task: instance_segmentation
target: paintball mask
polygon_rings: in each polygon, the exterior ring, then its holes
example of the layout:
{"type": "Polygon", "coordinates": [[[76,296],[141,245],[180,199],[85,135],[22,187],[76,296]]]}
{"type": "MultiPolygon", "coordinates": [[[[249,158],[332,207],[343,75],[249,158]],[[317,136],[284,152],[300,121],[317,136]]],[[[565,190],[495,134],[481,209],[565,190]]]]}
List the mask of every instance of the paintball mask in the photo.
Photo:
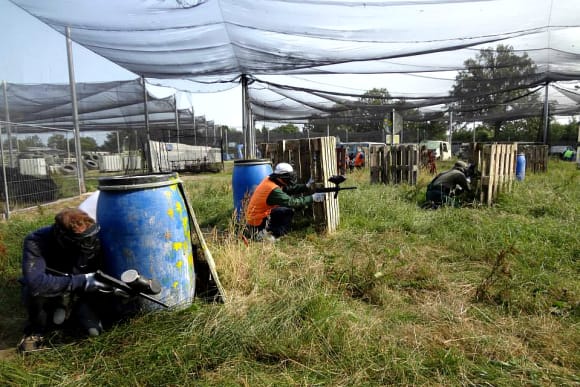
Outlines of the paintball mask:
{"type": "Polygon", "coordinates": [[[297,182],[297,177],[296,173],[292,172],[288,173],[287,173],[276,176],[283,181],[287,186],[295,185],[297,182]]]}
{"type": "Polygon", "coordinates": [[[100,227],[97,223],[90,225],[86,230],[81,233],[76,233],[64,229],[57,222],[54,227],[57,241],[64,248],[74,250],[85,255],[92,255],[99,245],[98,234],[100,227]]]}
{"type": "Polygon", "coordinates": [[[273,173],[270,176],[275,179],[279,180],[284,186],[289,186],[293,185],[297,183],[297,176],[293,169],[291,165],[287,163],[279,163],[275,168],[273,173]]]}

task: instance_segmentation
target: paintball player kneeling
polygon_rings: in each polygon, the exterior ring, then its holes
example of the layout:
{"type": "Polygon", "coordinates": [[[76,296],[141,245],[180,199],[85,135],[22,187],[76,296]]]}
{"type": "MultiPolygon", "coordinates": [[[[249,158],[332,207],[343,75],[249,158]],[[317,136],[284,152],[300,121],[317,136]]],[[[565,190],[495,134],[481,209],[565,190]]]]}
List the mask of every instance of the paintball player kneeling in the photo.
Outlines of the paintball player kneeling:
{"type": "Polygon", "coordinates": [[[463,161],[459,160],[454,165],[452,169],[446,171],[439,174],[429,183],[426,193],[426,201],[439,205],[453,203],[454,197],[456,197],[459,192],[470,192],[470,178],[473,173],[468,164],[463,161]]]}
{"type": "Polygon", "coordinates": [[[326,198],[326,193],[315,193],[304,196],[294,196],[309,192],[314,182],[311,178],[307,184],[297,184],[297,177],[291,165],[287,163],[280,163],[275,166],[274,172],[262,180],[253,192],[246,210],[246,235],[252,239],[273,241],[277,238],[286,234],[290,231],[292,221],[294,213],[294,209],[308,206],[315,202],[322,202],[326,198]]]}
{"type": "Polygon", "coordinates": [[[18,345],[18,349],[23,352],[32,351],[42,348],[45,335],[50,331],[66,324],[81,329],[90,336],[99,335],[103,329],[101,319],[105,310],[111,310],[112,288],[96,279],[94,273],[101,268],[102,260],[98,235],[99,225],[84,211],[74,208],[67,208],[57,214],[53,225],[41,228],[27,235],[23,244],[22,278],[20,280],[23,286],[23,300],[28,312],[28,323],[25,329],[25,336],[18,345]]]}

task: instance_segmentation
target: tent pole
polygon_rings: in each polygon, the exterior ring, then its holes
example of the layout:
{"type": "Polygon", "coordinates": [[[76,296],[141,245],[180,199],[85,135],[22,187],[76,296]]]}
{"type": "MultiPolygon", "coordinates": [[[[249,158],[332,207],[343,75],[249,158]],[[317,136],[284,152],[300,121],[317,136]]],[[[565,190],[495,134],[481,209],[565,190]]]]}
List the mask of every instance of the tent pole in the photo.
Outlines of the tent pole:
{"type": "Polygon", "coordinates": [[[146,152],[146,160],[148,167],[148,172],[153,174],[153,167],[151,151],[150,147],[151,145],[151,141],[149,121],[148,110],[148,101],[145,78],[141,75],[141,81],[143,90],[144,112],[145,123],[146,129],[147,145],[145,150],[146,152]]]}
{"type": "Polygon", "coordinates": [[[242,74],[241,78],[242,90],[242,104],[243,108],[242,115],[242,122],[244,137],[244,155],[245,159],[250,159],[255,158],[255,147],[251,145],[256,142],[252,135],[250,125],[250,113],[248,97],[248,80],[246,74],[242,74]]]}
{"type": "Polygon", "coordinates": [[[194,145],[197,145],[197,139],[196,126],[195,119],[194,108],[192,104],[192,123],[194,139],[194,145]]]}
{"type": "Polygon", "coordinates": [[[244,154],[244,158],[246,159],[250,158],[248,151],[249,145],[248,143],[249,139],[248,126],[247,122],[248,120],[246,107],[247,79],[245,74],[241,74],[242,98],[242,128],[243,136],[244,154]]]}
{"type": "Polygon", "coordinates": [[[4,149],[2,137],[2,126],[0,126],[0,157],[2,165],[3,185],[5,203],[4,207],[5,219],[8,219],[10,215],[9,196],[6,173],[6,166],[4,160],[4,149]]]}
{"type": "Polygon", "coordinates": [[[448,140],[450,146],[452,142],[453,120],[453,111],[450,107],[449,114],[449,131],[448,140]]]}
{"type": "MultiPolygon", "coordinates": [[[[7,92],[7,84],[5,80],[3,80],[4,105],[5,111],[5,119],[6,123],[7,133],[9,148],[8,147],[9,153],[9,166],[13,167],[15,166],[13,154],[12,149],[12,136],[10,118],[8,101],[7,92]]],[[[18,146],[18,139],[17,141],[17,148],[18,146]]]]}
{"type": "Polygon", "coordinates": [[[549,110],[548,99],[548,92],[549,82],[546,82],[545,87],[545,93],[543,115],[544,115],[543,120],[543,144],[548,144],[548,131],[549,113],[548,108],[549,110]]]}
{"type": "Polygon", "coordinates": [[[70,28],[68,25],[66,28],[66,39],[68,63],[69,82],[71,93],[71,98],[73,114],[75,149],[75,155],[77,167],[77,171],[79,195],[85,193],[86,189],[84,179],[84,171],[81,151],[80,132],[76,88],[76,84],[74,72],[74,68],[72,52],[72,44],[70,28]]]}
{"type": "Polygon", "coordinates": [[[252,159],[257,157],[256,146],[256,134],[255,125],[256,121],[255,121],[253,112],[249,108],[249,113],[250,135],[251,143],[250,141],[251,151],[251,155],[252,159]]]}
{"type": "Polygon", "coordinates": [[[177,154],[177,166],[179,169],[180,159],[179,145],[180,141],[180,130],[179,113],[177,105],[176,94],[174,94],[175,114],[176,135],[177,147],[176,146],[177,154]]]}
{"type": "Polygon", "coordinates": [[[392,122],[391,135],[391,139],[390,144],[393,145],[395,144],[395,121],[396,119],[395,114],[395,110],[393,107],[392,112],[392,122]]]}

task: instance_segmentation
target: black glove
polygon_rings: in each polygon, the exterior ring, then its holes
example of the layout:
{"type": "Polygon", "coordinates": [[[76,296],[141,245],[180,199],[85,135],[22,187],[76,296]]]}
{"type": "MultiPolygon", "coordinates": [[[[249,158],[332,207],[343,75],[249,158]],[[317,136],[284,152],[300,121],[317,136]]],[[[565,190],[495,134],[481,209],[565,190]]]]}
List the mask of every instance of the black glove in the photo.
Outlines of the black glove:
{"type": "Polygon", "coordinates": [[[86,281],[84,290],[87,292],[95,292],[99,291],[100,292],[109,293],[114,291],[113,287],[101,281],[95,277],[95,273],[89,273],[85,275],[86,281]]]}

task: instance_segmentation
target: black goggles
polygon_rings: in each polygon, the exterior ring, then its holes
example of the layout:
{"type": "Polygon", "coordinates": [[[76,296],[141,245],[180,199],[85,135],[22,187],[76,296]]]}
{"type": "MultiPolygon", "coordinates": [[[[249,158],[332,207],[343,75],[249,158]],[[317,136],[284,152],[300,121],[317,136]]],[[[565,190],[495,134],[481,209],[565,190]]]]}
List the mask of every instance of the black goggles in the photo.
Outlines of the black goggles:
{"type": "Polygon", "coordinates": [[[82,250],[94,248],[98,239],[98,234],[100,230],[100,226],[96,223],[88,227],[83,233],[76,233],[68,232],[57,227],[58,231],[58,237],[63,245],[71,247],[76,247],[82,249],[82,250]]]}

